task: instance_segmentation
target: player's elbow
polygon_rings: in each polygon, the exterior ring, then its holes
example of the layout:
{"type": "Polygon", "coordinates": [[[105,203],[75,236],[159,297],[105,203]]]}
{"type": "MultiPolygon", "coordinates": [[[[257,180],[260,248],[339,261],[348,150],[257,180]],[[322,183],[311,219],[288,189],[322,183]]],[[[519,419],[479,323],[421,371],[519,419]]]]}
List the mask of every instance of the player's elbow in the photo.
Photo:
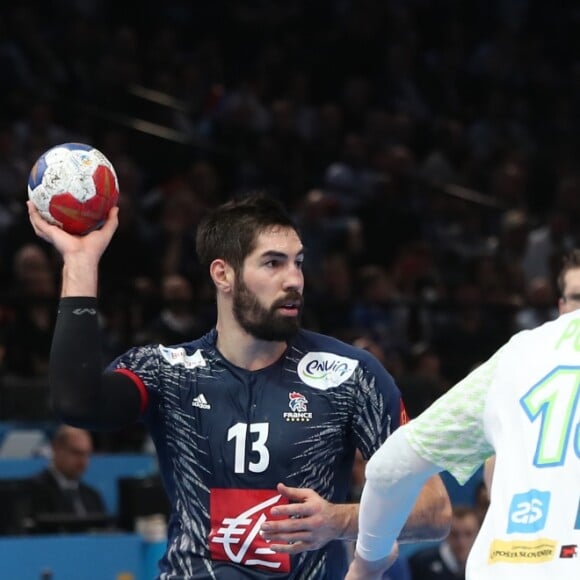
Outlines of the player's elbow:
{"type": "Polygon", "coordinates": [[[62,380],[52,380],[50,384],[51,398],[51,407],[55,416],[59,418],[63,423],[73,426],[86,429],[93,429],[99,427],[99,406],[95,392],[97,392],[97,386],[92,386],[92,388],[79,388],[78,384],[62,380]]]}
{"type": "Polygon", "coordinates": [[[63,380],[51,382],[51,403],[56,416],[67,424],[87,429],[102,431],[117,430],[133,423],[140,417],[142,406],[140,395],[133,382],[123,375],[118,373],[106,373],[91,380],[90,377],[77,383],[63,380]],[[78,388],[78,384],[82,384],[82,388],[78,388]]]}
{"type": "Polygon", "coordinates": [[[119,421],[115,418],[111,418],[106,410],[95,411],[95,409],[80,409],[72,404],[68,406],[65,404],[55,410],[55,415],[65,424],[84,429],[99,431],[112,431],[117,430],[126,425],[127,421],[119,421]]]}
{"type": "Polygon", "coordinates": [[[51,400],[51,407],[54,414],[65,424],[81,428],[90,428],[92,416],[90,408],[76,397],[58,396],[53,393],[51,400]]]}

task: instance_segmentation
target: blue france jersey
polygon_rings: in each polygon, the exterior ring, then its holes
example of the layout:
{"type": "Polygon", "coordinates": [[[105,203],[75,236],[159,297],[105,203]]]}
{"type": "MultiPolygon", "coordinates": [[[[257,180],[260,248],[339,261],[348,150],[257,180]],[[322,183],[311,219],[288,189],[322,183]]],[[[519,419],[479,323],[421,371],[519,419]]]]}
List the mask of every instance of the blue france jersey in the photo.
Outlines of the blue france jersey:
{"type": "Polygon", "coordinates": [[[400,394],[390,375],[369,353],[323,335],[300,330],[279,361],[259,371],[248,371],[230,364],[216,349],[217,332],[213,330],[198,340],[172,347],[158,345],[134,348],[111,364],[111,369],[124,369],[146,388],[148,399],[144,417],[158,452],[160,469],[172,507],[167,551],[161,562],[161,580],[267,578],[310,580],[344,578],[347,563],[342,543],[336,540],[320,550],[292,556],[274,553],[258,532],[274,505],[288,503],[275,489],[279,481],[293,487],[310,488],[331,502],[346,502],[356,447],[368,458],[400,423],[403,408],[400,394]]]}

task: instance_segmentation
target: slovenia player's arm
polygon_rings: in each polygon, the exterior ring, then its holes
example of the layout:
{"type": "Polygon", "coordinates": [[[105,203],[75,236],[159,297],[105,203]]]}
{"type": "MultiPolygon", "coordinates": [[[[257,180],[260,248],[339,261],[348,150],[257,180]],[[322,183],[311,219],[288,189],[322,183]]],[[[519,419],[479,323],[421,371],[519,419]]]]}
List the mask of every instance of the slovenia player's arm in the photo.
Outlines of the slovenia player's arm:
{"type": "MultiPolygon", "coordinates": [[[[366,366],[374,380],[374,385],[378,392],[382,393],[382,397],[377,399],[367,393],[361,400],[364,405],[359,426],[357,428],[359,445],[365,456],[370,457],[387,437],[389,432],[394,431],[407,422],[408,418],[399,390],[392,377],[379,362],[372,358],[366,360],[366,366]],[[382,399],[388,403],[382,406],[378,403],[382,399]],[[382,417],[382,421],[376,422],[375,417],[382,417]],[[385,424],[389,426],[388,432],[384,431],[385,424]],[[368,437],[368,433],[374,433],[374,437],[368,437]],[[384,417],[387,410],[388,416],[384,417]]],[[[398,538],[399,543],[444,539],[448,535],[451,521],[451,503],[445,486],[439,475],[435,475],[426,481],[420,492],[413,508],[398,538]]]]}
{"type": "Polygon", "coordinates": [[[465,483],[477,468],[494,452],[485,435],[483,420],[488,390],[493,383],[497,363],[502,354],[501,349],[489,360],[474,371],[414,420],[397,430],[370,459],[366,471],[367,480],[361,499],[359,518],[359,533],[354,560],[347,576],[347,580],[379,580],[392,561],[388,556],[402,528],[424,483],[435,474],[446,469],[461,483],[465,483]]]}
{"type": "Polygon", "coordinates": [[[118,208],[113,208],[102,228],[84,236],[74,236],[44,221],[32,203],[28,202],[29,217],[36,234],[56,248],[63,257],[62,299],[60,304],[50,356],[49,381],[52,407],[63,421],[70,424],[88,428],[115,428],[131,423],[139,416],[143,398],[131,379],[119,373],[102,373],[103,368],[97,312],[97,298],[98,264],[118,225],[118,208]]]}
{"type": "Polygon", "coordinates": [[[404,433],[408,426],[403,426],[390,437],[372,457],[367,465],[366,474],[367,479],[362,493],[359,517],[359,532],[354,559],[346,577],[347,580],[381,580],[384,572],[394,561],[392,554],[396,547],[397,538],[410,515],[418,495],[428,479],[441,470],[438,466],[424,459],[414,451],[407,441],[404,433]]]}

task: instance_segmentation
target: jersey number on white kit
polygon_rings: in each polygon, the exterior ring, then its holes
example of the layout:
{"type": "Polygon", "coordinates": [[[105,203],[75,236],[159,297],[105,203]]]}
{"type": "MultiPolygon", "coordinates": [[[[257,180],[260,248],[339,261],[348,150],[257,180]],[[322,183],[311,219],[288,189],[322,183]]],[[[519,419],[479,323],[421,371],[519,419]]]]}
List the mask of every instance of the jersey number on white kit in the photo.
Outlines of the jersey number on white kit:
{"type": "Polygon", "coordinates": [[[262,473],[268,468],[270,459],[270,454],[266,444],[269,432],[269,423],[255,423],[249,424],[239,422],[232,426],[228,431],[228,441],[234,440],[235,444],[235,473],[246,473],[246,468],[253,473],[262,473]],[[247,444],[246,444],[248,433],[250,433],[250,452],[257,455],[257,461],[248,460],[246,454],[247,444]]]}
{"type": "Polygon", "coordinates": [[[574,424],[577,413],[580,391],[580,367],[556,367],[556,368],[537,383],[519,401],[531,422],[541,416],[541,423],[534,460],[534,464],[538,467],[553,467],[561,465],[565,462],[571,434],[573,438],[573,443],[576,456],[580,458],[580,423],[574,424]]]}

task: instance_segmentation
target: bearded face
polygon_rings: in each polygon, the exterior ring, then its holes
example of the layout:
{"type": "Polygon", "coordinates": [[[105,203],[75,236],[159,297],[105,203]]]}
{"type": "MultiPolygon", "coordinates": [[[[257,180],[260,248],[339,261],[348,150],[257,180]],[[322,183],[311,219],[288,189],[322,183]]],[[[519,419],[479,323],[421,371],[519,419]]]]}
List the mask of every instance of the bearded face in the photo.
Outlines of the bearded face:
{"type": "Polygon", "coordinates": [[[268,307],[261,304],[258,296],[249,289],[240,275],[238,275],[233,294],[233,312],[236,320],[247,333],[260,340],[273,341],[287,341],[297,334],[300,327],[301,315],[303,304],[303,297],[298,291],[293,289],[288,291],[285,296],[276,300],[268,307]],[[297,310],[297,315],[292,314],[297,310]]]}

